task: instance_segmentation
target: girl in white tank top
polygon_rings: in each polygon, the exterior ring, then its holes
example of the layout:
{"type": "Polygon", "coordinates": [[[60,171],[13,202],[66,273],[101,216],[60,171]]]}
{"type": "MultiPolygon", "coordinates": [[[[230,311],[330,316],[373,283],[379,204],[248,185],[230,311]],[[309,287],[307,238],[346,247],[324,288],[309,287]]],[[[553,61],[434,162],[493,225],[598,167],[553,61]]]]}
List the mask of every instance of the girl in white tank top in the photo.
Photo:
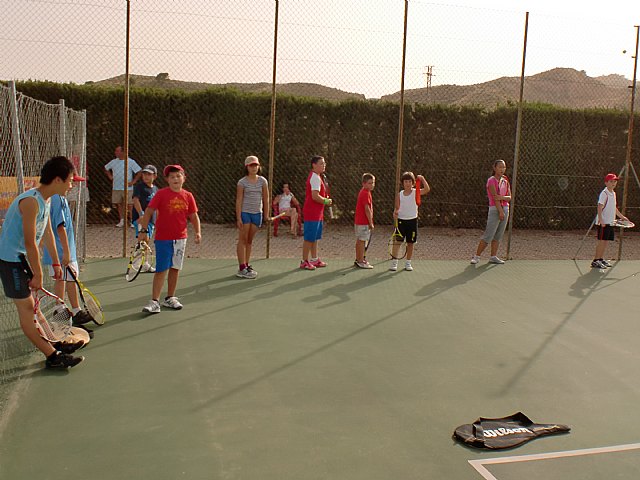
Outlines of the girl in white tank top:
{"type": "MultiPolygon", "coordinates": [[[[394,216],[394,220],[398,223],[398,228],[405,239],[407,244],[405,270],[410,271],[414,270],[411,263],[414,248],[414,244],[417,238],[418,203],[416,201],[416,191],[415,186],[416,178],[412,172],[404,172],[401,177],[403,189],[396,194],[394,216]]],[[[421,188],[420,195],[426,195],[430,189],[429,185],[426,180],[421,174],[416,177],[421,182],[421,188]]],[[[389,270],[396,271],[398,266],[398,260],[394,259],[391,263],[389,270]]]]}

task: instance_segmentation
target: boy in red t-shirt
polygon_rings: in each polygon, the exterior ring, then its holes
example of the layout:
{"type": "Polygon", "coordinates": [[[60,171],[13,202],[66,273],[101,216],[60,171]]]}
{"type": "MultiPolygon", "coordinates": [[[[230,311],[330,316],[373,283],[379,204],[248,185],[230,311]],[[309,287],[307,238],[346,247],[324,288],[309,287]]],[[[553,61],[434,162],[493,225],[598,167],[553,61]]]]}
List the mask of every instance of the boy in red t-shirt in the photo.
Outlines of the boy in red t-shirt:
{"type": "Polygon", "coordinates": [[[370,173],[364,173],[362,177],[362,188],[358,195],[355,213],[355,231],[356,241],[355,245],[356,257],[354,264],[357,268],[370,269],[374,267],[365,259],[365,243],[369,240],[374,227],[373,216],[372,191],[375,187],[375,176],[370,173]]]}
{"type": "Polygon", "coordinates": [[[155,232],[156,262],[156,271],[153,279],[152,298],[142,311],[151,314],[160,313],[162,306],[177,310],[183,307],[175,295],[179,273],[182,268],[187,237],[187,220],[190,221],[195,231],[195,243],[199,244],[201,240],[201,229],[197,206],[192,194],[182,188],[185,181],[185,171],[180,165],[170,165],[165,167],[163,172],[169,186],[158,191],[148,205],[140,222],[139,241],[148,241],[148,225],[154,213],[157,212],[155,232]],[[159,300],[168,269],[168,288],[167,295],[161,304],[159,300]]]}

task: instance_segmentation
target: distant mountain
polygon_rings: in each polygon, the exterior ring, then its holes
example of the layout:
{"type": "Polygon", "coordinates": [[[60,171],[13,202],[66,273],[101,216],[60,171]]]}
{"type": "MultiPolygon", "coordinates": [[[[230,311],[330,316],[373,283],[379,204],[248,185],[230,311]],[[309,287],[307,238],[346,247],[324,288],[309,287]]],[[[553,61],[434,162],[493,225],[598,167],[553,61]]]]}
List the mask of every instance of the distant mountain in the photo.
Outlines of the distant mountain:
{"type": "Polygon", "coordinates": [[[616,74],[610,74],[610,75],[594,77],[595,79],[608,86],[613,87],[626,88],[632,86],[632,81],[626,78],[622,75],[616,74]]]}
{"type": "MultiPolygon", "coordinates": [[[[619,75],[610,75],[593,78],[588,76],[585,72],[567,68],[556,68],[531,76],[525,77],[524,90],[524,98],[528,103],[541,102],[571,108],[611,108],[624,109],[629,107],[631,81],[619,75]]],[[[519,97],[520,77],[502,77],[495,80],[479,84],[462,86],[454,85],[435,86],[428,90],[424,88],[405,91],[405,102],[412,103],[455,105],[475,105],[491,108],[513,102],[517,102],[519,97]]],[[[398,102],[400,97],[400,92],[384,96],[382,100],[398,102]]]]}
{"type": "MultiPolygon", "coordinates": [[[[168,79],[168,75],[162,73],[156,76],[130,75],[130,85],[135,87],[169,89],[177,89],[187,91],[197,91],[215,88],[230,88],[249,93],[271,93],[272,85],[268,83],[255,83],[251,84],[241,83],[214,84],[174,80],[168,79]]],[[[277,85],[277,93],[296,96],[318,98],[333,101],[356,100],[365,100],[365,95],[352,93],[316,84],[304,83],[286,83],[277,85]]],[[[119,76],[94,82],[87,83],[100,86],[124,86],[124,75],[119,76]]]]}
{"type": "MultiPolygon", "coordinates": [[[[623,76],[614,74],[590,78],[585,72],[567,68],[556,68],[539,74],[526,77],[524,89],[525,100],[530,103],[545,103],[570,108],[605,108],[628,109],[630,100],[630,86],[632,82],[623,76]]],[[[489,108],[517,102],[519,97],[520,77],[502,77],[497,79],[474,85],[443,85],[430,88],[411,89],[405,91],[405,102],[412,103],[452,105],[475,105],[489,108]]],[[[214,88],[230,88],[249,93],[271,93],[271,83],[237,83],[215,84],[171,80],[165,72],[155,76],[131,75],[131,84],[136,87],[170,89],[178,89],[186,91],[196,91],[214,88]]],[[[319,98],[331,101],[366,100],[364,95],[309,83],[286,83],[277,85],[277,93],[303,97],[319,98]]],[[[87,82],[95,85],[120,86],[124,84],[124,74],[113,78],[92,82],[87,82]]],[[[397,92],[381,97],[383,101],[398,102],[401,94],[397,92]]]]}

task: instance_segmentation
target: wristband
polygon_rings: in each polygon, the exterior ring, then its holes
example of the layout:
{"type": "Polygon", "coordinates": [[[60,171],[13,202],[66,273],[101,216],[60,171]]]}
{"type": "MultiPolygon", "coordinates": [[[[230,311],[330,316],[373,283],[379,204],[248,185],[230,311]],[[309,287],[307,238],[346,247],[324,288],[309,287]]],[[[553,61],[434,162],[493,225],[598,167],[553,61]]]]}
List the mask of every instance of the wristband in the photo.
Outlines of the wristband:
{"type": "Polygon", "coordinates": [[[61,264],[55,263],[57,264],[52,264],[52,267],[61,267],[61,264]]]}
{"type": "Polygon", "coordinates": [[[324,198],[323,202],[325,206],[326,205],[329,205],[330,199],[328,198],[324,198]]]}

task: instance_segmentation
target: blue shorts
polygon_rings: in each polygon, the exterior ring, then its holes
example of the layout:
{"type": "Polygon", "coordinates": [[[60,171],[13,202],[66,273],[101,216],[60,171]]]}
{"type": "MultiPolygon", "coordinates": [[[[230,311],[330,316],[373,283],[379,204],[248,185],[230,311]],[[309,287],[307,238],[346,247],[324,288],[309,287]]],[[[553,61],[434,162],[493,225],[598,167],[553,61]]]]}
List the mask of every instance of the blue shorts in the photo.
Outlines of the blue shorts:
{"type": "Polygon", "coordinates": [[[186,244],[186,239],[181,239],[177,240],[155,240],[156,254],[156,272],[162,272],[172,268],[178,270],[182,269],[186,244]]]}
{"type": "Polygon", "coordinates": [[[304,221],[304,241],[311,242],[316,242],[322,238],[323,226],[323,221],[304,221]]]}
{"type": "Polygon", "coordinates": [[[257,226],[257,227],[261,227],[262,223],[262,213],[253,213],[241,212],[241,219],[243,224],[253,224],[257,226]]]}
{"type": "MultiPolygon", "coordinates": [[[[153,235],[154,228],[154,224],[155,223],[151,222],[148,225],[147,230],[148,228],[148,233],[147,235],[149,239],[151,239],[153,235]]],[[[136,237],[138,236],[139,232],[139,227],[138,220],[140,219],[137,219],[132,222],[134,224],[135,228],[136,237]]]]}

